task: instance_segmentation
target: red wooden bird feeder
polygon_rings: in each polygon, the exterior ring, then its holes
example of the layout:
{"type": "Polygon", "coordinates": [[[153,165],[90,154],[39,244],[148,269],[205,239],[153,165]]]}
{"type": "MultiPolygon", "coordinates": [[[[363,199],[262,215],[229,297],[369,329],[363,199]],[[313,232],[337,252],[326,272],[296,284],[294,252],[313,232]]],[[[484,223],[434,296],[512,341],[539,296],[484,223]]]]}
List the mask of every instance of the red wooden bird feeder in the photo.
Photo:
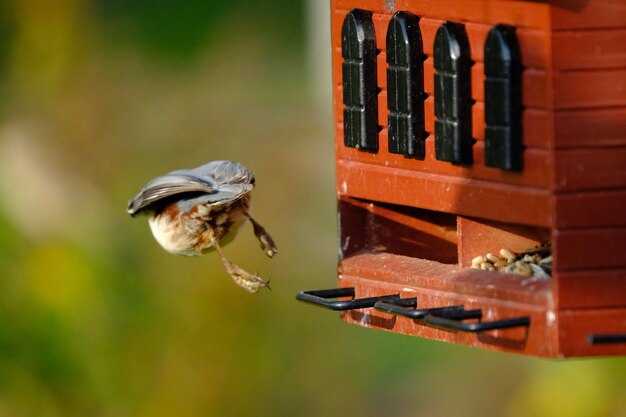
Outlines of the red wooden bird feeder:
{"type": "Polygon", "coordinates": [[[450,342],[547,357],[626,354],[626,3],[622,0],[521,1],[517,0],[332,0],[332,45],[337,187],[340,240],[339,288],[301,292],[297,298],[342,311],[342,319],[349,323],[450,342]]]}

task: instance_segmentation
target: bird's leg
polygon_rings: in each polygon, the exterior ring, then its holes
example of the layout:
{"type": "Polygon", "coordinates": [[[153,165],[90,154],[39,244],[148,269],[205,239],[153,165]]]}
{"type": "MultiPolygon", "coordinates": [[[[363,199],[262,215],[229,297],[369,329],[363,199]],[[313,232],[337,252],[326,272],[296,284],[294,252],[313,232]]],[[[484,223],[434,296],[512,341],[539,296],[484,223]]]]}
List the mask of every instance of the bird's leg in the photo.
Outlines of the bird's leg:
{"type": "Polygon", "coordinates": [[[264,251],[267,256],[271,258],[277,254],[278,250],[272,238],[266,230],[253,218],[247,213],[245,214],[252,223],[255,236],[257,237],[261,245],[262,250],[264,251]]]}
{"type": "Polygon", "coordinates": [[[213,239],[212,243],[224,265],[227,272],[231,277],[235,283],[247,291],[254,294],[262,287],[266,287],[270,290],[269,282],[261,278],[255,274],[251,274],[226,258],[217,240],[218,239],[213,239]]]}

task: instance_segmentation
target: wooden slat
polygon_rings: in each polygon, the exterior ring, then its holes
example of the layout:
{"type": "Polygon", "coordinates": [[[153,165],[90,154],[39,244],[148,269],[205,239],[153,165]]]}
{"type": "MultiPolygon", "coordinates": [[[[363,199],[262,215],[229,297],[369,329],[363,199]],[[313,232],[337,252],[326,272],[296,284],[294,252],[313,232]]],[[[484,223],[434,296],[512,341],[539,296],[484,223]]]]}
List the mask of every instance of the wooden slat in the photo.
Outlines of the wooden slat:
{"type": "Polygon", "coordinates": [[[590,345],[587,338],[594,334],[626,334],[626,308],[604,309],[593,309],[583,309],[561,310],[558,313],[559,335],[559,349],[563,356],[591,356],[626,355],[626,343],[614,344],[590,345]]]}
{"type": "Polygon", "coordinates": [[[552,302],[551,283],[545,280],[537,280],[530,291],[524,287],[529,284],[523,276],[471,269],[437,262],[381,252],[363,252],[342,260],[339,269],[340,274],[348,275],[413,287],[426,288],[439,292],[455,292],[461,294],[471,294],[477,297],[498,298],[543,307],[552,302]]]}
{"type": "Polygon", "coordinates": [[[604,269],[602,270],[586,270],[558,272],[552,277],[558,281],[556,287],[557,291],[557,306],[561,309],[585,308],[621,307],[626,306],[626,269],[604,269]]]}
{"type": "Polygon", "coordinates": [[[533,148],[550,149],[552,145],[554,136],[553,132],[554,132],[552,112],[544,110],[525,109],[522,115],[523,145],[528,148],[533,148]]]}
{"type": "Polygon", "coordinates": [[[335,50],[332,57],[333,62],[332,69],[333,80],[333,84],[337,89],[337,87],[342,88],[342,59],[340,50],[335,50]]]}
{"type": "MultiPolygon", "coordinates": [[[[439,28],[446,20],[444,19],[435,19],[427,17],[422,17],[419,22],[420,28],[422,35],[424,54],[428,57],[432,58],[434,54],[434,45],[436,33],[439,28]]],[[[472,49],[471,54],[475,53],[472,49]]],[[[473,55],[470,56],[474,59],[473,55]]]]}
{"type": "Polygon", "coordinates": [[[550,67],[551,61],[549,44],[551,35],[551,32],[545,31],[533,30],[517,27],[516,30],[516,34],[519,42],[522,59],[522,65],[527,69],[535,69],[546,70],[550,67]]]}
{"type": "Polygon", "coordinates": [[[484,163],[484,142],[477,142],[473,147],[474,162],[470,165],[457,165],[444,161],[436,160],[434,150],[434,136],[429,136],[425,143],[425,157],[423,161],[411,158],[406,158],[402,155],[388,153],[388,142],[387,129],[383,129],[379,134],[379,151],[375,154],[361,151],[343,146],[343,126],[338,124],[336,134],[338,139],[336,154],[338,158],[370,164],[437,174],[449,175],[464,178],[478,179],[506,184],[526,185],[535,188],[549,189],[551,183],[550,156],[548,150],[534,149],[525,149],[524,154],[524,169],[520,172],[510,172],[491,167],[487,167],[484,163]]]}
{"type": "MultiPolygon", "coordinates": [[[[519,43],[524,67],[528,69],[540,69],[544,70],[548,68],[549,58],[549,42],[550,32],[531,29],[520,28],[516,28],[516,33],[519,43]]],[[[489,31],[494,26],[491,24],[482,24],[473,22],[471,23],[465,23],[465,27],[470,45],[471,59],[476,62],[480,63],[484,62],[484,42],[489,31]]],[[[424,53],[432,59],[433,53],[434,39],[438,28],[445,20],[423,18],[419,21],[423,39],[424,53]]]]}
{"type": "Polygon", "coordinates": [[[553,56],[554,68],[559,70],[568,69],[594,69],[621,68],[626,67],[626,28],[621,29],[570,31],[553,33],[553,56]]]}
{"type": "Polygon", "coordinates": [[[620,189],[613,191],[585,192],[578,193],[556,194],[554,198],[555,204],[555,211],[556,227],[561,228],[600,227],[605,226],[626,226],[626,189],[620,189]]]}
{"type": "MultiPolygon", "coordinates": [[[[549,42],[550,32],[546,31],[517,27],[516,34],[519,42],[525,69],[547,69],[549,65],[549,42]]],[[[476,62],[484,62],[484,42],[489,31],[494,24],[483,24],[475,22],[467,22],[465,26],[470,44],[471,59],[476,62]]],[[[424,54],[432,58],[433,54],[434,39],[438,28],[446,21],[441,19],[435,19],[419,15],[420,19],[419,24],[422,37],[424,54]]],[[[373,14],[373,22],[375,27],[377,47],[381,52],[386,50],[386,33],[391,14],[373,14]]],[[[331,29],[334,48],[340,48],[341,42],[341,25],[348,10],[335,10],[333,16],[331,29]]]]}
{"type": "Polygon", "coordinates": [[[554,139],[556,148],[587,147],[615,146],[617,145],[626,146],[626,107],[618,108],[594,109],[567,111],[558,111],[554,113],[554,139]]]}
{"type": "Polygon", "coordinates": [[[555,150],[555,186],[558,191],[577,191],[626,187],[626,146],[614,147],[582,149],[555,150]]]}
{"type": "Polygon", "coordinates": [[[551,2],[552,6],[552,27],[556,30],[581,29],[607,28],[616,27],[620,28],[626,26],[626,3],[622,0],[557,0],[551,2]]]}
{"type": "Polygon", "coordinates": [[[373,15],[373,22],[375,30],[376,36],[376,45],[378,50],[382,52],[386,51],[386,35],[389,22],[393,14],[386,13],[382,14],[381,13],[377,13],[373,15]]]}
{"type": "Polygon", "coordinates": [[[501,183],[444,175],[440,175],[369,164],[355,161],[337,160],[337,194],[375,201],[424,208],[426,209],[507,222],[546,227],[550,227],[552,223],[550,191],[536,188],[510,185],[501,183]]]}
{"type": "MultiPolygon", "coordinates": [[[[345,17],[349,11],[345,10],[337,10],[333,9],[331,16],[331,41],[333,52],[334,53],[336,49],[341,50],[341,35],[342,27],[345,17]]],[[[341,56],[340,52],[339,56],[341,56]]]]}
{"type": "MultiPolygon", "coordinates": [[[[626,67],[617,69],[584,71],[566,71],[556,73],[554,77],[554,107],[557,109],[579,109],[618,106],[626,106],[626,67]]],[[[524,85],[524,94],[528,90],[524,85]]]]}
{"type": "Polygon", "coordinates": [[[458,0],[450,0],[443,2],[439,0],[394,0],[392,8],[387,0],[336,0],[331,3],[333,10],[338,9],[349,10],[353,8],[361,8],[379,13],[390,13],[396,10],[409,10],[418,15],[431,18],[458,21],[468,21],[488,24],[507,23],[519,27],[543,29],[549,29],[551,24],[549,4],[535,2],[529,2],[493,0],[478,1],[458,0]]]}
{"type": "Polygon", "coordinates": [[[552,304],[549,281],[538,281],[532,284],[523,277],[470,269],[464,269],[425,260],[382,253],[362,253],[343,260],[340,265],[339,287],[354,287],[357,298],[399,294],[403,298],[416,297],[420,308],[440,307],[454,305],[463,305],[465,309],[481,309],[485,321],[525,316],[530,316],[530,327],[486,332],[480,335],[442,330],[427,326],[420,322],[371,309],[342,313],[342,319],[354,324],[443,341],[468,344],[485,348],[545,356],[557,356],[557,329],[548,322],[551,316],[547,313],[552,304]]]}
{"type": "Polygon", "coordinates": [[[576,229],[554,229],[552,241],[555,260],[554,269],[558,274],[562,271],[581,269],[618,268],[626,267],[626,227],[612,227],[608,228],[576,229]]]}

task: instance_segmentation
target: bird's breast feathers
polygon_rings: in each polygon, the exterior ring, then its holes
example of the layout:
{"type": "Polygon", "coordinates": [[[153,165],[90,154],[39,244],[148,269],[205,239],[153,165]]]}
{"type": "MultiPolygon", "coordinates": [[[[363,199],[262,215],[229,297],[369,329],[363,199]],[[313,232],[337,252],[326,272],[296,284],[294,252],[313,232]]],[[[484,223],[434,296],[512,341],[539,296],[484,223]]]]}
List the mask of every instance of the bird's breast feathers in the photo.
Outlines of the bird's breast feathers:
{"type": "Polygon", "coordinates": [[[173,254],[192,256],[201,254],[196,251],[196,242],[198,239],[198,234],[191,231],[184,227],[179,213],[172,217],[165,211],[158,214],[151,215],[149,218],[149,226],[156,241],[167,251],[173,254]]]}
{"type": "Polygon", "coordinates": [[[207,205],[197,205],[191,212],[181,211],[175,203],[158,213],[154,213],[149,216],[149,224],[155,240],[167,251],[173,254],[189,256],[196,256],[214,250],[212,242],[216,239],[223,245],[227,244],[234,238],[242,224],[247,220],[245,213],[249,205],[249,195],[228,206],[218,208],[207,205]]]}

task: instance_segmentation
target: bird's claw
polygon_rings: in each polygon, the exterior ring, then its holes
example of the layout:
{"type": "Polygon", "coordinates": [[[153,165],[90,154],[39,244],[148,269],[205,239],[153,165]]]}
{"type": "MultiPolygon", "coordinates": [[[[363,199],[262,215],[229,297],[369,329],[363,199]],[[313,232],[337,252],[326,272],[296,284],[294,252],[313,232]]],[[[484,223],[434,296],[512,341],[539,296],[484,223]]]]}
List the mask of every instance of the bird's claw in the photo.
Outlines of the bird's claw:
{"type": "Polygon", "coordinates": [[[260,288],[266,287],[271,290],[270,284],[270,280],[265,280],[260,277],[256,274],[252,274],[246,271],[237,265],[231,262],[228,266],[227,271],[236,284],[242,288],[250,293],[254,294],[258,292],[260,288]]]}
{"type": "MultiPolygon", "coordinates": [[[[271,241],[267,241],[262,238],[260,238],[261,247],[267,256],[271,258],[275,256],[278,252],[278,250],[275,245],[271,241]]],[[[269,237],[269,235],[265,235],[267,236],[262,236],[265,237],[269,237]]]]}
{"type": "Polygon", "coordinates": [[[274,256],[279,252],[272,238],[266,230],[253,218],[249,214],[248,216],[253,226],[253,230],[255,235],[258,239],[260,243],[262,249],[268,257],[272,258],[274,256]]]}

